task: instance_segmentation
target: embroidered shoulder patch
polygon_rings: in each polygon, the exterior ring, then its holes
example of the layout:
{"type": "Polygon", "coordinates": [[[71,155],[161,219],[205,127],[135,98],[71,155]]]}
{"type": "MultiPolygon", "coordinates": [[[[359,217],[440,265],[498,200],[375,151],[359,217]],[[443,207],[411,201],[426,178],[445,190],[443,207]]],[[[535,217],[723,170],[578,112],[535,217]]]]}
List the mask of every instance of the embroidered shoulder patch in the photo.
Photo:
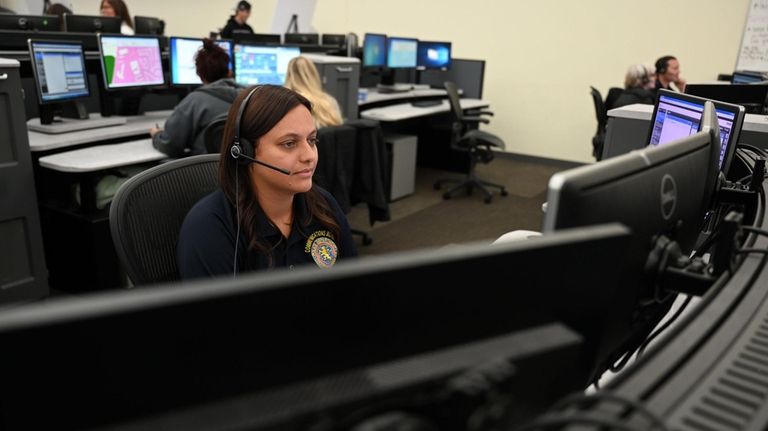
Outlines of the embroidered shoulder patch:
{"type": "Polygon", "coordinates": [[[305,251],[310,253],[314,262],[321,268],[330,268],[335,264],[338,254],[338,246],[331,237],[330,232],[324,230],[320,231],[317,231],[310,235],[305,246],[305,251]]]}

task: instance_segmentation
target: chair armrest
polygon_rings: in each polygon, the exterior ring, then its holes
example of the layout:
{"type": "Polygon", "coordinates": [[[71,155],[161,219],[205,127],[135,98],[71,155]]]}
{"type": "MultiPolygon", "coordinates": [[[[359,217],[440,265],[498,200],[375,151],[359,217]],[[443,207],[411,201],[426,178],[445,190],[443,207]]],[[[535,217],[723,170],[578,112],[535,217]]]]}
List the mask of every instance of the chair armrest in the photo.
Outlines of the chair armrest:
{"type": "Polygon", "coordinates": [[[494,112],[480,109],[480,110],[475,109],[471,109],[466,111],[467,114],[472,116],[476,116],[485,115],[494,116],[494,112]]]}
{"type": "Polygon", "coordinates": [[[477,116],[464,116],[462,119],[463,122],[480,123],[488,124],[490,121],[489,119],[477,116]]]}

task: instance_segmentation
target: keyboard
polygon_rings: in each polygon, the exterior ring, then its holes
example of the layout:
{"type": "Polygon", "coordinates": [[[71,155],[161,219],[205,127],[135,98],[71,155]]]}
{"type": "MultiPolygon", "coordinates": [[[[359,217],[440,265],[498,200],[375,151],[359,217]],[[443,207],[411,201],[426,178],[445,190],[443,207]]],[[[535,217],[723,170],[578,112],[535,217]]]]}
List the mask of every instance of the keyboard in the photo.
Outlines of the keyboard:
{"type": "Polygon", "coordinates": [[[423,100],[415,101],[411,102],[411,105],[415,107],[426,107],[437,106],[442,104],[442,100],[440,99],[436,99],[434,100],[423,100]]]}

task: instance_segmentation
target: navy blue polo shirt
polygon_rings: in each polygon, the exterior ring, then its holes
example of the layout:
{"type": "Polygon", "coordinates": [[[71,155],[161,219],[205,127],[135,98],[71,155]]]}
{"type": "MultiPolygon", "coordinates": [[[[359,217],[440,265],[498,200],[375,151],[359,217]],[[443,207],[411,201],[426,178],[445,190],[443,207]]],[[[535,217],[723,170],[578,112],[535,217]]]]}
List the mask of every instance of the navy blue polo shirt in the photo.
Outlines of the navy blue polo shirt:
{"type": "MultiPolygon", "coordinates": [[[[240,229],[239,241],[235,241],[237,226],[234,206],[230,204],[222,190],[218,189],[197,202],[188,213],[182,225],[177,246],[177,260],[181,279],[230,274],[235,274],[235,250],[237,247],[237,273],[269,268],[269,257],[255,250],[249,251],[244,229],[240,229]]],[[[273,267],[291,267],[304,264],[312,264],[322,268],[330,267],[339,259],[357,256],[357,251],[347,218],[334,198],[325,189],[315,187],[328,202],[340,227],[340,238],[333,238],[331,233],[318,220],[310,219],[304,194],[296,194],[294,201],[294,220],[289,237],[285,239],[282,234],[268,219],[261,209],[257,207],[257,235],[272,246],[273,267]]]]}

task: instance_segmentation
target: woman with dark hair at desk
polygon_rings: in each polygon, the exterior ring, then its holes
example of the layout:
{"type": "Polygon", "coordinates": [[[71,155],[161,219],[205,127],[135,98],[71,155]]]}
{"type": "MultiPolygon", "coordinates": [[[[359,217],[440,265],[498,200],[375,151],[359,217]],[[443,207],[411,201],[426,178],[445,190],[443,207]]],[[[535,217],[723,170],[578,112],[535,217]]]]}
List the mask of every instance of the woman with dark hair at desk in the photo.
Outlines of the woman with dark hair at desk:
{"type": "Polygon", "coordinates": [[[202,47],[195,56],[196,72],[204,85],[198,88],[184,98],[175,108],[162,129],[156,127],[149,130],[154,147],[160,151],[172,157],[180,157],[190,154],[203,154],[207,152],[202,131],[212,120],[228,111],[240,88],[230,76],[229,63],[230,59],[227,53],[210,39],[204,39],[202,47]]]}
{"type": "Polygon", "coordinates": [[[653,105],[655,102],[656,92],[655,88],[656,82],[654,71],[650,66],[643,64],[634,64],[629,67],[625,76],[624,89],[611,108],[615,108],[627,105],[640,103],[641,104],[649,104],[653,105]]]}
{"type": "Polygon", "coordinates": [[[241,272],[308,264],[329,269],[337,260],[357,256],[356,246],[346,216],[332,195],[312,182],[318,159],[317,130],[312,115],[312,105],[306,98],[282,86],[258,84],[240,95],[230,109],[224,130],[223,145],[220,153],[219,174],[220,189],[201,199],[188,213],[181,228],[177,249],[177,258],[180,275],[182,279],[229,274],[235,275],[241,272]]]}
{"type": "Polygon", "coordinates": [[[132,19],[127,6],[123,0],[102,0],[100,7],[100,14],[104,16],[119,17],[122,19],[121,28],[121,33],[125,35],[134,35],[135,33],[132,19]]]}

